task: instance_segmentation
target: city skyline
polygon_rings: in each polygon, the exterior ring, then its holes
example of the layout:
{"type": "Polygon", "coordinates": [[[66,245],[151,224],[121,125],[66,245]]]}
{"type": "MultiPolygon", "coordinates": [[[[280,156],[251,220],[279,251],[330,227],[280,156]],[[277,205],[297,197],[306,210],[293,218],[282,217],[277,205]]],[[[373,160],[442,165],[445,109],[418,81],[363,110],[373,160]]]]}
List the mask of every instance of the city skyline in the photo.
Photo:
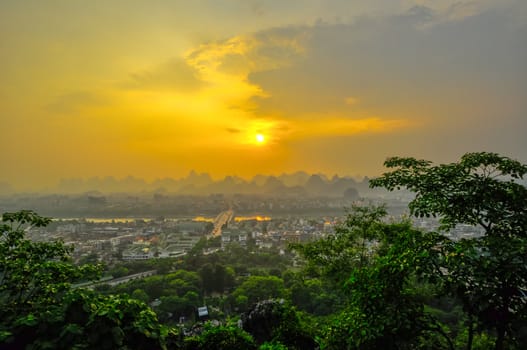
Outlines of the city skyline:
{"type": "Polygon", "coordinates": [[[390,156],[414,156],[440,163],[453,162],[466,152],[493,151],[526,162],[527,98],[527,2],[516,0],[445,1],[379,0],[352,3],[344,0],[246,1],[110,1],[84,2],[3,1],[0,5],[0,104],[2,162],[0,180],[20,189],[51,187],[64,178],[123,177],[130,175],[150,181],[160,178],[182,178],[192,170],[209,173],[216,179],[233,174],[247,179],[257,174],[276,175],[298,171],[331,175],[374,176],[383,172],[383,161],[390,156]]]}

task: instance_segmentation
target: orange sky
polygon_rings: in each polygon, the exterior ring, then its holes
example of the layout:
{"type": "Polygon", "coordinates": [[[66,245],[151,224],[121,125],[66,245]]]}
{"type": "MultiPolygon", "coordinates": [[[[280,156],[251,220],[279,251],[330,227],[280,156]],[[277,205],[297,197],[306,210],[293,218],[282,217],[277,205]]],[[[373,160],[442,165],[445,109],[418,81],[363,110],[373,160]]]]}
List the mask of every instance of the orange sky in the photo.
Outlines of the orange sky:
{"type": "Polygon", "coordinates": [[[381,0],[355,2],[339,0],[124,1],[5,1],[0,2],[0,110],[2,158],[0,180],[24,190],[54,186],[61,178],[102,176],[155,178],[184,176],[191,170],[210,173],[215,178],[230,175],[276,174],[298,170],[355,175],[375,175],[381,172],[384,158],[394,155],[409,155],[441,162],[455,160],[464,152],[488,150],[526,161],[527,99],[527,2],[520,0],[441,1],[381,0]]]}

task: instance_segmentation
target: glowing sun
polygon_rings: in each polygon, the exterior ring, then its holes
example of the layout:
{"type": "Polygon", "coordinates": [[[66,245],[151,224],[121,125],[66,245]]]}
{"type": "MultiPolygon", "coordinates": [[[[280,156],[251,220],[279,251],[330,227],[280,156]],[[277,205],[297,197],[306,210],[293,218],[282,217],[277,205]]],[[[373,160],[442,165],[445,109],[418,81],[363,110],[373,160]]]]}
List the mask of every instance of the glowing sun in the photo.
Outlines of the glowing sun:
{"type": "Polygon", "coordinates": [[[260,144],[264,143],[265,141],[265,136],[263,134],[259,133],[257,134],[256,134],[255,138],[257,143],[260,144]]]}

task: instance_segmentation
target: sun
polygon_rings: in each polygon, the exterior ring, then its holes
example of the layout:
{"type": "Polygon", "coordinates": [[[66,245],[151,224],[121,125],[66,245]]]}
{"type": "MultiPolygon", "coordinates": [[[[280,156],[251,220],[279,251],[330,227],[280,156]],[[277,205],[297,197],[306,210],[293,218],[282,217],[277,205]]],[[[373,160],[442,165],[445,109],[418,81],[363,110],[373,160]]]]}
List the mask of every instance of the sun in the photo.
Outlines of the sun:
{"type": "Polygon", "coordinates": [[[259,133],[255,135],[256,142],[259,144],[263,144],[265,141],[265,136],[263,134],[259,133]]]}

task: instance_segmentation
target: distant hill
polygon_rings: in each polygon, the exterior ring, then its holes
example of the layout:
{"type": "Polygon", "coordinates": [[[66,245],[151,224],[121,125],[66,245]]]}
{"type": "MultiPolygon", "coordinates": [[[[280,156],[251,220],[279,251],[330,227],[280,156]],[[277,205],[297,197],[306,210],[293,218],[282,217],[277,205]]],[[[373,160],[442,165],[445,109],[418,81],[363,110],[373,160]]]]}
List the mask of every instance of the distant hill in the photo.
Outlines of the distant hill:
{"type": "MultiPolygon", "coordinates": [[[[278,176],[264,175],[259,174],[248,180],[235,176],[227,176],[223,179],[214,181],[209,174],[192,171],[186,176],[179,179],[168,178],[158,179],[150,182],[131,176],[121,179],[117,179],[113,177],[95,177],[87,179],[62,179],[56,189],[51,192],[60,193],[83,193],[91,191],[98,191],[102,193],[146,193],[196,195],[223,194],[257,194],[279,196],[310,196],[339,197],[348,196],[352,193],[365,194],[371,191],[368,186],[369,179],[356,180],[351,177],[342,177],[335,175],[330,178],[323,174],[311,174],[301,171],[289,174],[284,173],[278,176]]],[[[8,191],[9,187],[0,185],[0,190],[8,191]]]]}
{"type": "Polygon", "coordinates": [[[299,171],[292,174],[283,174],[278,177],[278,178],[284,185],[292,187],[293,186],[303,186],[308,180],[310,176],[307,172],[299,171]]]}

